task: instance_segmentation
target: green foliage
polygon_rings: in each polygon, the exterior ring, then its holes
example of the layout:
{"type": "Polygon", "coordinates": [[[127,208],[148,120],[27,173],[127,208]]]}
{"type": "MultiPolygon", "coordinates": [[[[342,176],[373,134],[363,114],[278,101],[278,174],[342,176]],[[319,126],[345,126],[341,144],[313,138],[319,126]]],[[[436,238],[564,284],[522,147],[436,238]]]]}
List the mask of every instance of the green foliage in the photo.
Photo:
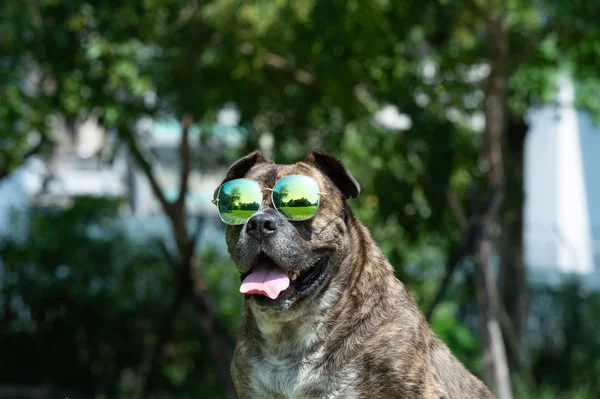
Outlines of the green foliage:
{"type": "Polygon", "coordinates": [[[216,304],[218,312],[224,316],[223,320],[232,332],[236,332],[239,325],[239,317],[243,303],[243,297],[239,292],[240,277],[238,271],[228,255],[215,250],[207,245],[201,248],[202,260],[202,269],[209,289],[213,298],[216,298],[216,304]]]}
{"type": "Polygon", "coordinates": [[[431,324],[434,331],[451,349],[456,356],[468,368],[475,371],[480,370],[480,359],[471,355],[474,353],[478,353],[481,349],[479,338],[475,333],[456,321],[456,315],[458,311],[456,304],[448,301],[439,307],[436,311],[436,315],[431,324]]]}
{"type": "MultiPolygon", "coordinates": [[[[22,237],[1,237],[0,242],[0,299],[0,351],[3,355],[0,371],[4,383],[37,385],[46,380],[57,386],[74,390],[84,397],[99,395],[112,398],[131,398],[140,388],[140,372],[145,364],[173,294],[174,286],[171,268],[156,247],[148,242],[137,244],[129,240],[120,227],[118,209],[120,203],[103,199],[83,198],[77,200],[68,208],[32,208],[29,215],[21,218],[21,226],[28,226],[22,237]]],[[[173,334],[167,345],[156,385],[158,391],[170,392],[163,398],[184,398],[183,391],[192,397],[203,392],[212,392],[212,397],[219,397],[210,366],[198,341],[196,327],[189,322],[194,318],[187,307],[176,320],[173,334]]],[[[233,294],[237,287],[235,268],[222,257],[209,253],[204,259],[206,276],[215,297],[222,298],[218,303],[218,310],[233,332],[239,316],[241,296],[233,294]]]]}
{"type": "Polygon", "coordinates": [[[538,319],[540,331],[540,340],[535,347],[537,354],[534,359],[535,378],[544,384],[564,390],[568,390],[572,387],[588,387],[592,397],[598,397],[600,393],[600,336],[596,333],[600,322],[600,292],[589,292],[578,283],[574,281],[567,283],[559,289],[553,289],[541,287],[534,291],[532,302],[532,306],[538,319]]]}
{"type": "Polygon", "coordinates": [[[516,399],[589,399],[595,397],[594,390],[583,387],[579,387],[572,390],[559,392],[554,388],[550,386],[544,386],[539,394],[533,393],[523,393],[518,395],[516,399]]]}
{"type": "MultiPolygon", "coordinates": [[[[141,117],[180,119],[190,114],[203,130],[197,137],[205,151],[199,167],[205,171],[224,166],[240,155],[223,140],[223,127],[214,125],[216,113],[225,103],[234,102],[240,111],[245,151],[253,150],[266,138],[274,139],[273,156],[279,163],[294,162],[314,148],[339,155],[361,184],[363,195],[350,203],[358,216],[370,229],[421,306],[428,306],[437,290],[446,255],[463,237],[447,207],[446,189],[464,199],[468,185],[484,176],[486,166],[477,163],[481,141],[481,112],[485,99],[484,79],[493,60],[487,11],[496,12],[495,1],[420,1],[414,2],[321,0],[300,2],[160,0],[75,2],[63,0],[28,1],[4,0],[0,9],[0,177],[11,172],[41,143],[52,145],[54,121],[63,120],[69,126],[95,115],[103,127],[117,130],[123,139],[141,117]],[[373,120],[373,113],[391,103],[410,121],[406,129],[386,129],[373,120]]],[[[115,209],[87,199],[66,210],[38,209],[32,214],[25,242],[12,239],[1,242],[6,275],[2,292],[6,309],[0,329],[11,340],[0,340],[0,350],[43,362],[29,369],[0,365],[1,378],[13,382],[53,381],[107,396],[136,389],[139,379],[136,369],[155,336],[155,321],[161,318],[172,295],[171,272],[151,245],[136,248],[115,225],[115,209]],[[30,310],[16,315],[14,306],[30,310]]],[[[507,103],[513,118],[521,120],[527,108],[553,100],[556,76],[565,69],[577,80],[578,104],[600,114],[598,69],[599,2],[507,1],[510,57],[506,68],[510,76],[507,103]]],[[[214,377],[202,358],[189,313],[180,315],[155,394],[157,398],[195,397],[215,389],[214,377]]],[[[473,299],[462,275],[432,321],[433,327],[471,369],[478,370],[479,344],[474,334],[459,318],[473,299]]],[[[222,255],[208,251],[202,270],[227,325],[235,329],[240,302],[234,268],[222,255]]],[[[597,368],[588,356],[589,335],[577,335],[574,330],[569,340],[582,343],[548,364],[574,364],[559,388],[591,385],[597,368]]],[[[545,359],[535,366],[543,372],[545,359]]]]}

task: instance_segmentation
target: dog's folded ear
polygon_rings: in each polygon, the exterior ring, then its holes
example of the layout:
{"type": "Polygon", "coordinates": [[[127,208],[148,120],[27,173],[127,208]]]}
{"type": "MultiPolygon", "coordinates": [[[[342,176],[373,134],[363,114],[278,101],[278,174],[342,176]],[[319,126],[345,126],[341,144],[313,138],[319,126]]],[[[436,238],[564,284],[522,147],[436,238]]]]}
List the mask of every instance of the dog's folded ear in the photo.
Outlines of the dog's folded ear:
{"type": "Polygon", "coordinates": [[[331,179],[333,183],[337,186],[346,198],[358,198],[360,191],[360,185],[346,169],[340,159],[330,154],[318,151],[312,151],[304,161],[315,166],[331,179]]]}
{"type": "Polygon", "coordinates": [[[224,179],[215,190],[212,198],[216,198],[219,188],[225,183],[231,180],[244,177],[246,174],[254,165],[264,163],[272,163],[272,161],[267,160],[260,151],[255,151],[241,158],[233,163],[228,170],[224,179]]]}

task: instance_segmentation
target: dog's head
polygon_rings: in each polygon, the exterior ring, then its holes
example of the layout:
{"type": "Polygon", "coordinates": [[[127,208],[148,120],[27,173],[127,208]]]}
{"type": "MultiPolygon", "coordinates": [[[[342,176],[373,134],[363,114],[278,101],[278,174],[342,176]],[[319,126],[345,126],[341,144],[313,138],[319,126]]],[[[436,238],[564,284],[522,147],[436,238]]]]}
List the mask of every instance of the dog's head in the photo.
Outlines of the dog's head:
{"type": "MultiPolygon", "coordinates": [[[[264,191],[263,201],[258,210],[242,225],[227,225],[226,232],[228,251],[236,265],[242,281],[274,279],[288,287],[281,292],[275,288],[276,298],[272,299],[260,293],[247,294],[246,298],[261,309],[284,310],[301,307],[320,294],[331,278],[340,259],[347,255],[346,250],[349,212],[345,199],[358,197],[361,187],[345,168],[340,160],[331,155],[314,151],[304,161],[291,165],[278,165],[267,159],[259,152],[252,153],[235,162],[229,169],[225,178],[213,194],[216,199],[220,187],[231,179],[246,178],[256,181],[264,191]],[[291,221],[275,209],[270,191],[278,180],[288,175],[304,175],[316,179],[321,193],[318,211],[313,218],[302,221],[291,221]]],[[[245,289],[242,283],[242,292],[251,292],[245,289]]]]}

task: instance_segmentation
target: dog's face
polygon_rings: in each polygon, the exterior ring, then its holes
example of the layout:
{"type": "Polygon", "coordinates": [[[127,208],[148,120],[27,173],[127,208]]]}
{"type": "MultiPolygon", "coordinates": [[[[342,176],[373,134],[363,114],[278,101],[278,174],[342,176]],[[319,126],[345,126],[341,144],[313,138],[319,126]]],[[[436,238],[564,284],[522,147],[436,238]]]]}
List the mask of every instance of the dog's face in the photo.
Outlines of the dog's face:
{"type": "Polygon", "coordinates": [[[304,175],[314,178],[317,182],[321,193],[318,210],[315,216],[305,221],[290,221],[273,207],[270,191],[265,190],[262,205],[243,225],[227,226],[226,237],[229,254],[237,266],[242,281],[259,269],[266,275],[270,273],[289,279],[289,286],[272,299],[265,295],[256,293],[245,295],[259,309],[285,311],[299,308],[321,293],[335,271],[336,260],[342,256],[347,230],[347,213],[345,199],[358,197],[360,187],[338,159],[326,153],[313,152],[302,162],[291,165],[277,165],[255,152],[235,162],[229,169],[226,177],[219,187],[226,182],[238,178],[246,178],[256,181],[261,188],[271,189],[280,178],[290,175],[304,175]]]}

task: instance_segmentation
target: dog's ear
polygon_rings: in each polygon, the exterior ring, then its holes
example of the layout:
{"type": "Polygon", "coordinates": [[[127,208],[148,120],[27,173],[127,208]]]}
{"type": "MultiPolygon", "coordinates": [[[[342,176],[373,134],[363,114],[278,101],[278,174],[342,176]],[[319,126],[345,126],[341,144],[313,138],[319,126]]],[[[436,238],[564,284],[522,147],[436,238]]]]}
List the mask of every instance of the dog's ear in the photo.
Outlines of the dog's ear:
{"type": "Polygon", "coordinates": [[[219,185],[216,189],[213,195],[213,198],[216,198],[219,189],[222,185],[228,181],[235,179],[244,177],[249,170],[256,164],[273,162],[268,160],[263,156],[261,152],[255,151],[234,162],[229,168],[223,181],[219,185]]]}
{"type": "Polygon", "coordinates": [[[331,179],[335,185],[339,188],[343,195],[347,198],[358,198],[360,191],[360,185],[354,178],[345,168],[341,160],[330,154],[313,150],[304,161],[315,166],[331,179]]]}

